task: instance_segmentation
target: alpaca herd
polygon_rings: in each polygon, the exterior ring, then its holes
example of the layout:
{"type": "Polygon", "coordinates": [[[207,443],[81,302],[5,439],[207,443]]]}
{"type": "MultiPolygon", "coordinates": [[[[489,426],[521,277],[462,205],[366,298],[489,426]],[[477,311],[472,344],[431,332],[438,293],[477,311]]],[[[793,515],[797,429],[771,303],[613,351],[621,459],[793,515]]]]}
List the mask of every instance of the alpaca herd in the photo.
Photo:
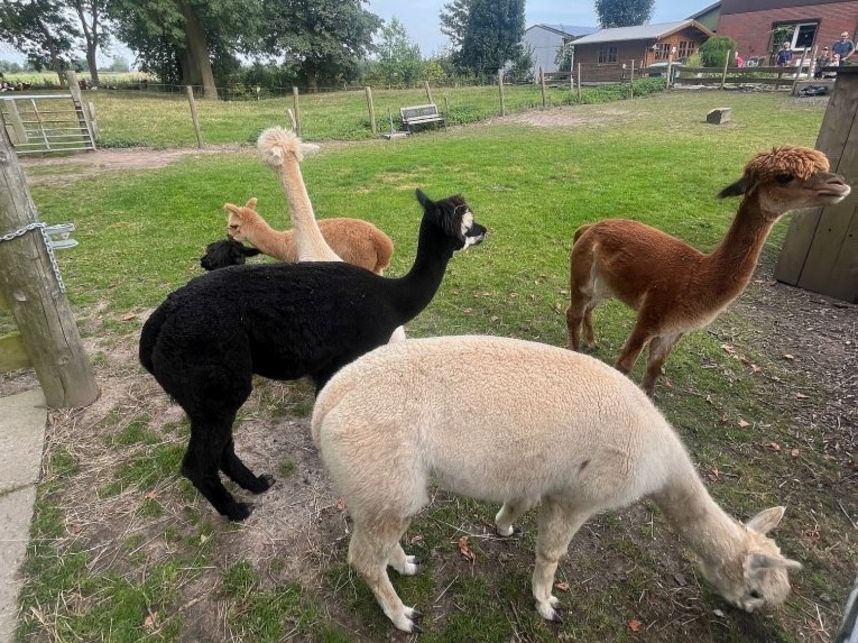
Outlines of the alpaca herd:
{"type": "Polygon", "coordinates": [[[552,594],[556,569],[574,534],[590,517],[650,497],[698,557],[703,574],[729,603],[748,612],[784,603],[790,589],[787,569],[799,569],[766,534],[779,524],[785,508],[769,508],[742,524],[723,511],[708,493],[679,437],[651,400],[664,361],[684,333],[709,325],[747,286],[768,233],[779,218],[789,210],[837,203],[851,192],[843,177],[830,173],[827,157],[808,148],[782,147],[753,157],[742,177],[718,196],[744,196],[727,236],[709,256],[662,232],[634,221],[616,219],[585,225],[576,230],[571,253],[571,302],[566,314],[569,350],[516,339],[481,336],[405,339],[401,329],[432,301],[454,252],[480,243],[487,234],[461,195],[435,201],[418,189],[415,194],[422,211],[416,256],[409,272],[396,280],[382,276],[394,251],[391,239],[374,225],[358,219],[316,219],[299,167],[305,152],[315,150],[287,130],[273,128],[260,135],[258,150],[282,181],[293,228],[283,232],[273,230],[256,211],[256,198],[241,207],[227,204],[228,239],[210,244],[200,264],[208,271],[168,296],[143,325],[139,350],[140,362],[189,416],[192,434],[180,470],[219,513],[236,522],[248,517],[252,505],[237,501],[222,484],[219,471],[252,494],[269,490],[274,478],[253,473],[235,453],[232,434],[237,412],[251,393],[253,374],[280,380],[310,377],[317,393],[311,424],[312,437],[336,491],[343,497],[354,523],[347,560],[369,585],[386,616],[403,632],[418,631],[416,609],[405,606],[389,580],[387,566],[406,576],[418,572],[417,560],[404,551],[400,540],[412,519],[428,501],[427,487],[433,483],[456,493],[501,505],[495,519],[498,535],[509,536],[523,513],[540,504],[532,593],[540,616],[557,621],[559,601],[552,594]],[[637,311],[636,323],[615,368],[577,351],[582,339],[595,344],[591,315],[598,302],[615,297],[637,311]],[[649,358],[641,391],[625,376],[648,343],[649,358]],[[246,258],[262,253],[284,263],[244,265],[246,258]]]}

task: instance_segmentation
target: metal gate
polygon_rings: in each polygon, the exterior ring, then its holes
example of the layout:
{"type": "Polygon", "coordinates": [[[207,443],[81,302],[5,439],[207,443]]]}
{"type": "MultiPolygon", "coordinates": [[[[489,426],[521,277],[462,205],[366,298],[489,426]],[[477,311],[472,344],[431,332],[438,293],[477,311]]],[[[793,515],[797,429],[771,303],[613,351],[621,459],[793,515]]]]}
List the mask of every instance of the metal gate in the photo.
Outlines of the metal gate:
{"type": "Polygon", "coordinates": [[[88,150],[92,150],[96,148],[91,124],[83,104],[69,94],[36,94],[22,95],[4,94],[0,95],[0,116],[15,150],[19,154],[88,150]]]}

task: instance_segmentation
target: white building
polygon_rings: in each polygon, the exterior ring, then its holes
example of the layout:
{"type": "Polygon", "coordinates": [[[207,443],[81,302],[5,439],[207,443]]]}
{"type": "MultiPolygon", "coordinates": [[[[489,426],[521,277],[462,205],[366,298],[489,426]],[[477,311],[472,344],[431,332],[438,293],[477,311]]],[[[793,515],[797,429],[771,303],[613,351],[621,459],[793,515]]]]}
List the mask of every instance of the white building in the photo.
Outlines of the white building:
{"type": "Polygon", "coordinates": [[[564,44],[579,37],[594,33],[597,29],[593,27],[573,26],[558,24],[551,25],[545,24],[537,24],[526,29],[522,42],[526,50],[529,46],[533,53],[534,66],[533,71],[535,77],[538,73],[540,65],[545,72],[551,72],[558,71],[558,66],[555,60],[559,49],[564,44]]]}

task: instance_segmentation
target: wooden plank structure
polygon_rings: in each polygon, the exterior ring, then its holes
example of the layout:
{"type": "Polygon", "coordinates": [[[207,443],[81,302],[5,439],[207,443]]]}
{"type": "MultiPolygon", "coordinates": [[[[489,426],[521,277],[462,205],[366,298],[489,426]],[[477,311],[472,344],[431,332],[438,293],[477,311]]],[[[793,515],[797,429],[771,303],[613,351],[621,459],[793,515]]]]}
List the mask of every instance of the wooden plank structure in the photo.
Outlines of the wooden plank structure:
{"type": "Polygon", "coordinates": [[[71,309],[52,261],[23,172],[5,128],[0,128],[0,299],[11,311],[19,332],[4,336],[0,342],[0,371],[33,365],[49,406],[59,408],[85,406],[97,399],[98,391],[89,362],[84,351],[71,309]]]}
{"type": "MultiPolygon", "coordinates": [[[[779,281],[824,294],[853,303],[858,303],[858,191],[853,191],[852,195],[836,205],[810,210],[794,217],[785,239],[774,275],[779,281]]],[[[825,153],[831,161],[832,171],[844,175],[849,183],[854,185],[858,179],[858,67],[837,67],[837,77],[815,147],[825,153]]]]}

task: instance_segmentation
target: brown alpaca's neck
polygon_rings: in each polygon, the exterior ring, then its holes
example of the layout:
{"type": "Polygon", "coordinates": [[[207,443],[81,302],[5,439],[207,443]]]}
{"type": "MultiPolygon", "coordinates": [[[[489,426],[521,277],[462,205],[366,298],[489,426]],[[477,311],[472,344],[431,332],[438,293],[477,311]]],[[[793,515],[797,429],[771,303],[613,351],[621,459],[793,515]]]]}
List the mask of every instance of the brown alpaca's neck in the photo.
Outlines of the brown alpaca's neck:
{"type": "Polygon", "coordinates": [[[760,207],[758,195],[754,193],[743,200],[727,234],[717,248],[704,259],[705,272],[714,285],[711,295],[718,301],[728,302],[733,300],[745,289],[753,274],[763,247],[777,217],[773,215],[767,217],[760,207]]]}
{"type": "Polygon", "coordinates": [[[687,455],[683,454],[683,461],[670,476],[665,486],[651,497],[666,516],[675,530],[688,544],[698,557],[710,565],[722,568],[735,558],[744,537],[744,527],[723,511],[711,497],[696,472],[687,455]]]}
{"type": "Polygon", "coordinates": [[[298,261],[337,261],[341,260],[326,242],[319,228],[315,218],[309,196],[305,186],[297,158],[291,154],[286,154],[284,160],[280,174],[283,187],[287,198],[294,234],[293,238],[297,252],[298,261]]]}
{"type": "Polygon", "coordinates": [[[288,244],[282,233],[274,229],[261,217],[257,215],[251,220],[246,219],[242,227],[245,238],[264,254],[270,256],[283,259],[287,254],[288,250],[288,244]]]}

